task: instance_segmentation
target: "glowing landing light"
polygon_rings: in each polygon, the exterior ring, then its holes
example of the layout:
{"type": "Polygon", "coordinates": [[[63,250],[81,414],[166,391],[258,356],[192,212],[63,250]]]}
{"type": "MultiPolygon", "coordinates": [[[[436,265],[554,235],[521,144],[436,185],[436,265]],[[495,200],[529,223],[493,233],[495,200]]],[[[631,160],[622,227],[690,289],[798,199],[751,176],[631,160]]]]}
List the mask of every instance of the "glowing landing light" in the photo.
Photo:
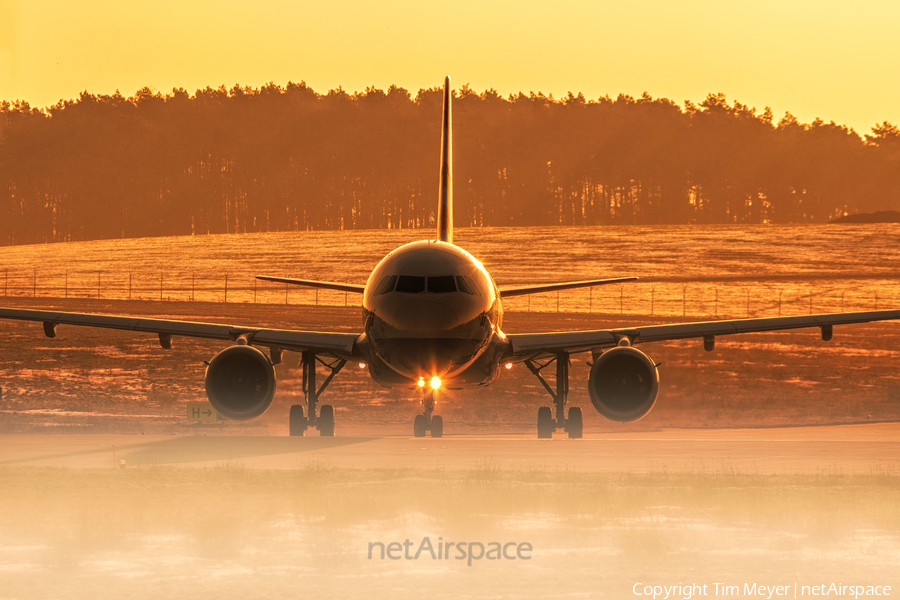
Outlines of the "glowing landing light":
{"type": "Polygon", "coordinates": [[[366,363],[361,363],[363,362],[359,363],[359,368],[361,369],[365,369],[367,367],[366,363]]]}
{"type": "Polygon", "coordinates": [[[436,390],[440,388],[441,386],[441,381],[439,377],[435,376],[431,378],[430,385],[432,389],[436,390]]]}
{"type": "Polygon", "coordinates": [[[417,386],[419,387],[423,387],[425,386],[425,382],[423,377],[419,377],[419,378],[417,381],[417,386]]]}
{"type": "Polygon", "coordinates": [[[508,370],[512,368],[512,363],[506,363],[505,366],[506,369],[508,370]]]}

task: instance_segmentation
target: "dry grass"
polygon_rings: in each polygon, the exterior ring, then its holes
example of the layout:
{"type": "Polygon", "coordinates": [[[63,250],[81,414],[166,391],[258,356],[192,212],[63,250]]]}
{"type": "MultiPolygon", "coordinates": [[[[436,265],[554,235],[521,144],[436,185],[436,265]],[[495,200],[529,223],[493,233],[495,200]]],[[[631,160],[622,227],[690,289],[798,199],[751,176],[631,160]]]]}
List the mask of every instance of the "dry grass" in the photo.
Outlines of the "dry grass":
{"type": "MultiPolygon", "coordinates": [[[[715,315],[746,316],[746,291],[751,291],[751,315],[778,315],[777,296],[784,296],[784,314],[808,313],[811,292],[815,311],[839,310],[842,289],[847,310],[872,309],[876,292],[882,309],[897,304],[894,266],[900,261],[895,225],[742,227],[554,228],[459,231],[458,242],[481,258],[502,285],[539,281],[633,274],[658,280],[626,288],[621,314],[617,286],[594,290],[594,315],[583,312],[591,291],[563,299],[557,314],[554,294],[534,296],[530,313],[526,298],[513,298],[503,328],[509,332],[592,329],[709,318],[715,315]],[[714,303],[715,289],[720,288],[718,309],[714,303]]],[[[591,408],[586,388],[588,370],[581,355],[573,359],[571,404],[583,407],[587,432],[657,429],[667,427],[756,427],[900,420],[900,381],[895,370],[900,353],[900,326],[890,322],[836,328],[833,342],[822,342],[815,330],[718,338],[715,352],[705,353],[697,340],[644,345],[644,349],[661,364],[661,396],[655,410],[644,420],[624,426],[606,421],[591,408]]],[[[283,289],[266,290],[260,301],[275,304],[250,304],[252,275],[259,272],[361,282],[384,253],[424,232],[370,231],[264,234],[183,238],[162,238],[0,248],[0,258],[18,286],[33,285],[36,268],[39,283],[56,286],[67,271],[85,275],[85,295],[93,294],[97,269],[118,273],[104,285],[122,285],[127,272],[143,272],[154,287],[161,268],[170,286],[187,287],[193,272],[220,279],[230,272],[235,304],[188,302],[184,288],[167,302],[17,297],[3,299],[3,305],[153,316],[313,330],[360,331],[358,307],[283,305],[283,289]]],[[[0,433],[52,431],[94,433],[186,433],[210,431],[249,434],[285,434],[289,404],[302,402],[297,356],[289,354],[280,368],[277,400],[266,417],[246,424],[190,425],[183,420],[185,402],[203,401],[203,365],[223,344],[179,338],[172,352],[160,350],[154,336],[61,326],[56,340],[45,339],[38,324],[4,322],[0,324],[0,344],[16,351],[0,353],[0,433]]],[[[537,409],[550,399],[525,368],[513,368],[489,388],[448,394],[438,404],[450,433],[532,432],[537,409]]],[[[349,367],[335,380],[324,400],[336,406],[339,434],[407,434],[419,405],[413,391],[377,389],[363,371],[349,367]]],[[[314,302],[315,292],[295,289],[291,302],[314,302]]],[[[320,298],[323,302],[344,304],[341,295],[320,298]]]]}

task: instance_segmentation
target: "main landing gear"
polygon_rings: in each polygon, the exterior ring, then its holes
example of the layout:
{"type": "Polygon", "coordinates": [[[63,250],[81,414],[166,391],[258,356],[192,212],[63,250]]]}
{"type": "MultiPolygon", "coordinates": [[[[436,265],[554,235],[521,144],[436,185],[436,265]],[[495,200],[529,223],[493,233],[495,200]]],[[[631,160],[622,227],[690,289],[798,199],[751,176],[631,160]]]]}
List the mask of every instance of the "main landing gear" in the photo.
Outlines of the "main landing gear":
{"type": "Polygon", "coordinates": [[[543,363],[533,359],[524,360],[525,364],[528,368],[538,379],[554,400],[556,413],[555,420],[550,407],[539,407],[537,423],[538,438],[547,439],[551,438],[554,430],[561,429],[567,432],[569,438],[583,438],[583,425],[582,412],[579,407],[573,407],[569,409],[567,419],[565,410],[569,388],[568,380],[570,361],[568,353],[562,352],[543,363]],[[556,362],[555,391],[541,374],[541,370],[556,362]]]}
{"type": "Polygon", "coordinates": [[[443,428],[442,417],[438,415],[432,416],[435,405],[435,389],[429,389],[423,398],[422,403],[424,410],[422,414],[416,416],[414,422],[414,437],[425,437],[427,431],[431,430],[431,436],[434,438],[442,437],[443,433],[443,428]]]}
{"type": "Polygon", "coordinates": [[[303,436],[306,428],[317,428],[322,436],[334,436],[335,428],[334,410],[332,405],[322,405],[316,416],[318,399],[338,372],[345,366],[347,360],[339,359],[328,362],[320,358],[310,351],[302,352],[301,366],[303,370],[302,379],[302,385],[308,408],[308,416],[304,416],[304,409],[302,405],[291,405],[289,425],[290,436],[303,436]],[[319,388],[316,384],[316,366],[317,362],[329,369],[330,373],[319,388]]]}

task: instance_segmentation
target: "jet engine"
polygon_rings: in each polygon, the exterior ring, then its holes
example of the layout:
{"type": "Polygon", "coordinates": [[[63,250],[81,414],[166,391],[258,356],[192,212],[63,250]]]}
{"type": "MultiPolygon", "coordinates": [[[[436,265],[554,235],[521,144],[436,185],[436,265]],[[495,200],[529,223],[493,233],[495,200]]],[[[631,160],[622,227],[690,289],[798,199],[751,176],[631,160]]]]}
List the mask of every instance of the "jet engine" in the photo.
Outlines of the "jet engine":
{"type": "Polygon", "coordinates": [[[610,420],[621,422],[635,421],[646,415],[653,407],[658,396],[659,384],[658,370],[653,360],[641,351],[629,346],[618,346],[603,353],[594,363],[591,369],[588,386],[591,400],[596,410],[610,420]]]}
{"type": "Polygon", "coordinates": [[[239,420],[248,420],[260,416],[270,405],[274,397],[276,387],[275,368],[264,353],[252,346],[246,345],[236,345],[221,351],[210,361],[206,373],[205,386],[208,399],[217,412],[228,419],[239,420]]]}

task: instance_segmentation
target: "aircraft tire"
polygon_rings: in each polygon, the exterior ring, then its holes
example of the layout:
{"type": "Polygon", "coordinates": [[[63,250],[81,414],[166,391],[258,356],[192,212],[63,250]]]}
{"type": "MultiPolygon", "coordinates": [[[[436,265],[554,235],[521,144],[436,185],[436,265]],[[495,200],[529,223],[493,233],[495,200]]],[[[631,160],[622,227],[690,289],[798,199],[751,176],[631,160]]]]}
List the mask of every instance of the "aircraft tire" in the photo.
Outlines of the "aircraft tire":
{"type": "Polygon", "coordinates": [[[425,437],[427,429],[427,423],[426,419],[424,415],[416,415],[414,422],[414,437],[425,437]]]}
{"type": "Polygon", "coordinates": [[[304,410],[302,405],[292,405],[290,409],[289,424],[289,436],[303,436],[306,426],[306,420],[304,416],[304,410]]]}
{"type": "Polygon", "coordinates": [[[432,417],[431,432],[431,437],[435,438],[439,438],[443,436],[443,428],[442,417],[438,415],[432,417]]]}
{"type": "Polygon", "coordinates": [[[318,428],[322,437],[333,437],[335,433],[335,426],[334,409],[332,405],[322,405],[320,409],[320,413],[318,421],[318,428]]]}
{"type": "Polygon", "coordinates": [[[568,412],[568,417],[566,423],[566,430],[570,439],[583,438],[583,424],[582,411],[580,407],[571,407],[568,412]]]}
{"type": "Polygon", "coordinates": [[[538,431],[538,439],[552,439],[553,425],[552,413],[550,407],[540,407],[538,411],[537,427],[538,431]]]}

